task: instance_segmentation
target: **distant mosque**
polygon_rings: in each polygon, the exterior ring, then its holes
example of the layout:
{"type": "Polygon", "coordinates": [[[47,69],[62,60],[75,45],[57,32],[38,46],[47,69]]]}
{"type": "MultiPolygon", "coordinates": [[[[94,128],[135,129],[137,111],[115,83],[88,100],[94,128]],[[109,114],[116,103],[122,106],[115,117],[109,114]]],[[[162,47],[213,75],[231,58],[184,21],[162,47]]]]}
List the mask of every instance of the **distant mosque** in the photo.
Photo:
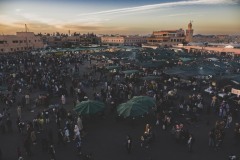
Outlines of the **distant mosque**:
{"type": "Polygon", "coordinates": [[[188,43],[192,42],[193,38],[193,32],[192,25],[192,21],[190,21],[190,23],[188,25],[188,29],[186,31],[186,36],[185,41],[188,43]]]}
{"type": "Polygon", "coordinates": [[[192,21],[190,21],[189,25],[188,23],[188,28],[186,30],[186,35],[185,32],[183,29],[173,30],[169,30],[153,31],[152,35],[148,38],[147,39],[147,43],[151,45],[169,46],[176,45],[184,43],[188,43],[192,42],[193,38],[193,32],[192,25],[192,21]]]}

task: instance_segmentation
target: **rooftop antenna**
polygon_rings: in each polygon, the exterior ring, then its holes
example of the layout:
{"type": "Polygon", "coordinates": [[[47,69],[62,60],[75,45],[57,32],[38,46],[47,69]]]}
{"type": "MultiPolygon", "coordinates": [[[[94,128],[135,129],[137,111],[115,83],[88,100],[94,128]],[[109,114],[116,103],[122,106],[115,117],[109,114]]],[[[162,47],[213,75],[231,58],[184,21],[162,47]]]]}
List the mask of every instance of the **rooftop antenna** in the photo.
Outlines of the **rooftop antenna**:
{"type": "MultiPolygon", "coordinates": [[[[29,48],[28,39],[26,35],[26,39],[27,51],[29,48]]],[[[29,30],[26,24],[25,25],[25,31],[26,33],[30,31],[29,30]]]]}
{"type": "Polygon", "coordinates": [[[29,32],[29,30],[26,24],[25,25],[25,32],[29,32]]]}

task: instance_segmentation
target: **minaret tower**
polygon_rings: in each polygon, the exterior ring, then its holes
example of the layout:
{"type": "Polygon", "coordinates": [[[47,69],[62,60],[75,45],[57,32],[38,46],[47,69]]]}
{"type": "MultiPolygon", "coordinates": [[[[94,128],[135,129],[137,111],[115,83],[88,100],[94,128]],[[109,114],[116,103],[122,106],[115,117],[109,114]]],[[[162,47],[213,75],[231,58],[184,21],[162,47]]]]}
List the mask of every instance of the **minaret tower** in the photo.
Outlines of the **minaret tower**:
{"type": "Polygon", "coordinates": [[[191,20],[190,23],[188,25],[188,29],[186,31],[186,35],[185,39],[187,43],[188,43],[192,42],[193,36],[192,22],[191,20]]]}

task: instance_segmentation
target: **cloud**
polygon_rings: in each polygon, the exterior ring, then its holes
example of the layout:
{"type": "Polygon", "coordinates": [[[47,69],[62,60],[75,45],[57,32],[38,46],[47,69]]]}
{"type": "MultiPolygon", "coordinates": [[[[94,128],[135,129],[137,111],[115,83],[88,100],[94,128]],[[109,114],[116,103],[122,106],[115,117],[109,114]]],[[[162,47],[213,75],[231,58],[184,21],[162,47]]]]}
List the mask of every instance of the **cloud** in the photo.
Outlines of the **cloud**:
{"type": "Polygon", "coordinates": [[[151,10],[164,8],[169,7],[181,6],[192,5],[208,5],[225,4],[235,4],[239,3],[237,1],[239,0],[188,0],[190,1],[185,1],[173,2],[163,3],[148,5],[139,6],[135,7],[124,8],[109,10],[97,12],[87,13],[80,14],[77,16],[91,16],[96,15],[94,16],[105,15],[117,14],[128,13],[137,12],[151,10]]]}
{"type": "Polygon", "coordinates": [[[23,19],[31,22],[32,21],[36,21],[40,23],[45,23],[51,25],[55,25],[63,22],[60,21],[52,18],[44,17],[42,17],[33,13],[26,13],[20,12],[16,14],[18,15],[17,16],[23,19]]]}
{"type": "Polygon", "coordinates": [[[1,30],[0,34],[3,34],[7,32],[8,33],[15,34],[16,31],[20,31],[24,30],[24,27],[20,28],[22,27],[12,25],[8,25],[6,24],[0,23],[0,30],[1,30]]]}
{"type": "Polygon", "coordinates": [[[172,14],[161,16],[164,17],[176,17],[180,16],[193,15],[202,15],[203,13],[204,12],[199,13],[201,12],[190,12],[188,13],[184,13],[172,14]]]}
{"type": "Polygon", "coordinates": [[[46,28],[51,28],[51,27],[55,28],[56,23],[48,23],[48,20],[43,20],[43,18],[35,18],[38,16],[33,15],[31,16],[30,14],[26,14],[22,13],[24,14],[18,15],[18,18],[7,15],[0,15],[0,21],[4,22],[4,25],[11,27],[18,28],[24,28],[24,25],[27,24],[29,28],[39,28],[37,29],[46,28]],[[21,16],[24,15],[26,16],[21,16]]]}
{"type": "Polygon", "coordinates": [[[45,17],[32,13],[27,13],[23,11],[25,10],[18,11],[20,12],[15,13],[15,16],[7,15],[0,15],[0,21],[4,22],[5,27],[1,26],[0,27],[5,30],[6,30],[7,26],[13,28],[23,28],[24,30],[24,25],[27,24],[29,29],[33,31],[34,30],[61,30],[65,29],[80,30],[98,30],[103,29],[103,22],[109,21],[109,19],[105,18],[93,17],[95,16],[89,17],[85,17],[81,18],[77,17],[72,17],[71,19],[67,20],[56,19],[51,17],[45,17]]]}
{"type": "Polygon", "coordinates": [[[99,26],[94,26],[88,25],[90,26],[84,25],[75,25],[71,24],[73,25],[64,25],[63,28],[65,28],[75,30],[100,30],[104,28],[105,27],[99,26]]]}
{"type": "MultiPolygon", "coordinates": [[[[68,19],[59,19],[47,17],[43,17],[39,15],[32,13],[26,13],[23,11],[15,13],[18,17],[19,20],[20,18],[22,23],[23,21],[28,24],[32,23],[32,25],[34,27],[40,28],[42,26],[50,26],[61,29],[62,28],[64,28],[64,25],[79,24],[79,23],[83,26],[92,26],[96,27],[100,25],[104,22],[108,21],[110,19],[104,18],[100,18],[95,16],[89,17],[80,17],[82,18],[76,17],[72,17],[68,19]],[[35,22],[33,23],[31,22],[35,22]]],[[[14,23],[14,21],[11,21],[11,23],[14,23]]],[[[4,18],[7,19],[9,18],[4,18]]]]}
{"type": "MultiPolygon", "coordinates": [[[[44,23],[39,22],[41,23],[37,22],[29,22],[31,23],[27,23],[28,28],[38,29],[42,29],[42,28],[46,29],[55,28],[55,26],[44,23]]],[[[21,22],[20,22],[19,23],[15,23],[13,24],[19,26],[23,26],[26,24],[21,22]]]]}
{"type": "Polygon", "coordinates": [[[21,12],[22,10],[23,9],[18,9],[20,8],[14,10],[17,12],[21,12]]]}
{"type": "Polygon", "coordinates": [[[124,31],[128,31],[130,29],[127,27],[116,26],[112,27],[101,26],[87,25],[81,25],[69,24],[71,25],[67,25],[61,26],[65,29],[70,30],[68,29],[75,31],[93,31],[97,33],[106,32],[116,33],[124,31]]]}
{"type": "Polygon", "coordinates": [[[8,15],[0,15],[0,21],[3,22],[5,23],[3,24],[10,25],[11,25],[16,22],[20,22],[20,20],[12,17],[8,15]]]}
{"type": "Polygon", "coordinates": [[[0,27],[8,27],[8,25],[1,23],[0,22],[0,27]]]}
{"type": "Polygon", "coordinates": [[[78,24],[80,23],[84,25],[91,25],[98,26],[102,24],[102,23],[111,20],[107,18],[102,18],[94,16],[92,17],[86,17],[82,18],[81,16],[81,18],[77,17],[78,18],[72,18],[71,20],[63,22],[65,23],[63,24],[67,24],[70,25],[74,23],[77,24],[78,22],[78,24]]]}

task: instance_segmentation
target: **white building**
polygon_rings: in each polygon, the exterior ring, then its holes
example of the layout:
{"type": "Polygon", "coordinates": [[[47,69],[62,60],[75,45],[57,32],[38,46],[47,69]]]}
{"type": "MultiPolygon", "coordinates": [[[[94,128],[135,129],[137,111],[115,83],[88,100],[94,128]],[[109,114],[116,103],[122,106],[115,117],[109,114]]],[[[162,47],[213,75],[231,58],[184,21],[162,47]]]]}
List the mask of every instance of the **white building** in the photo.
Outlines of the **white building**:
{"type": "Polygon", "coordinates": [[[33,32],[17,32],[16,35],[0,35],[0,53],[6,53],[15,52],[26,51],[30,50],[43,48],[44,46],[43,42],[39,36],[35,36],[33,32]]]}

